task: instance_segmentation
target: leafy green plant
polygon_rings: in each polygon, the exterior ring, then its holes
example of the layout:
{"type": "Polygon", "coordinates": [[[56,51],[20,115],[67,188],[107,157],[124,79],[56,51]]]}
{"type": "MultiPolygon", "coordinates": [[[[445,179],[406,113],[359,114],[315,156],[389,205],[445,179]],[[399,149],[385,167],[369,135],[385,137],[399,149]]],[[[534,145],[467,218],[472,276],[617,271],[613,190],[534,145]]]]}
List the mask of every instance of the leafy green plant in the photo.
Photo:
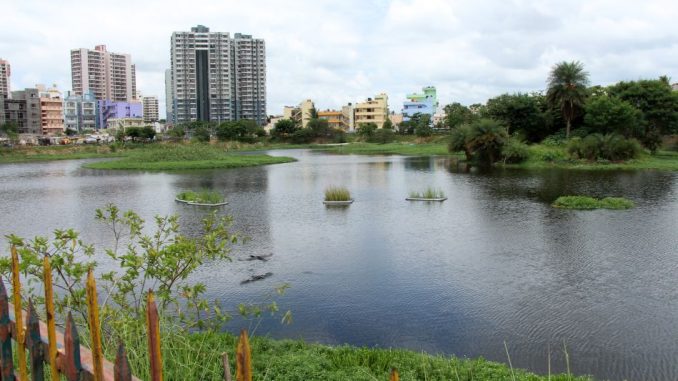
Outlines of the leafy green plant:
{"type": "Polygon", "coordinates": [[[503,146],[501,152],[505,163],[518,163],[526,160],[529,156],[529,148],[527,144],[523,143],[518,140],[514,139],[510,139],[507,144],[503,146]]]}
{"type": "Polygon", "coordinates": [[[619,197],[608,197],[601,199],[585,196],[562,196],[555,200],[552,206],[557,208],[586,210],[601,209],[609,209],[618,210],[629,209],[635,206],[631,200],[619,197]]]}
{"type": "Polygon", "coordinates": [[[421,192],[416,191],[410,192],[409,197],[412,198],[416,198],[437,199],[444,198],[445,196],[444,192],[442,190],[429,187],[425,191],[421,192]]]}
{"type": "Polygon", "coordinates": [[[325,189],[325,201],[351,201],[351,196],[349,190],[344,187],[332,186],[325,189]]]}
{"type": "Polygon", "coordinates": [[[197,203],[206,204],[218,204],[224,202],[224,198],[222,194],[218,192],[205,189],[197,191],[185,191],[180,193],[176,196],[179,200],[197,203]]]}
{"type": "Polygon", "coordinates": [[[616,134],[609,134],[605,135],[599,134],[590,134],[583,139],[577,138],[572,138],[569,142],[567,148],[568,153],[575,159],[584,159],[592,161],[599,159],[614,161],[627,160],[635,158],[641,153],[642,149],[639,143],[634,139],[627,139],[620,135],[616,134]]]}

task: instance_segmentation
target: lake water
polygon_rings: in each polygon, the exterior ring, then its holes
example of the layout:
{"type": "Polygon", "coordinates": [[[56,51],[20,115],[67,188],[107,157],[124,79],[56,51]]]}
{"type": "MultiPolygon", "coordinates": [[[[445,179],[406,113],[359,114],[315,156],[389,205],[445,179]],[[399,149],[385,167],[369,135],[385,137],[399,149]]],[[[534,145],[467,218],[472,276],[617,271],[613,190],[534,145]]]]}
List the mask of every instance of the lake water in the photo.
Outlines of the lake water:
{"type": "MultiPolygon", "coordinates": [[[[264,167],[179,173],[114,172],[81,169],[82,161],[0,165],[0,232],[30,237],[49,234],[54,228],[71,227],[81,231],[85,240],[102,246],[110,242],[110,233],[94,221],[94,210],[110,202],[138,212],[147,220],[156,214],[179,213],[187,233],[197,231],[204,210],[176,203],[173,198],[181,190],[205,187],[225,192],[230,204],[220,210],[235,218],[235,229],[251,237],[251,241],[234,249],[232,262],[209,263],[194,275],[208,284],[209,296],[233,307],[239,302],[260,300],[276,286],[288,282],[292,288],[277,303],[294,314],[293,325],[280,325],[280,316],[265,319],[256,327],[256,334],[282,338],[301,338],[322,343],[398,347],[506,362],[505,341],[514,366],[545,373],[549,347],[555,371],[565,371],[563,349],[566,344],[573,372],[614,380],[678,380],[678,172],[614,172],[497,170],[489,172],[469,171],[448,158],[416,158],[396,156],[341,156],[298,150],[270,152],[299,158],[298,162],[264,167]],[[549,207],[555,197],[571,194],[630,197],[637,207],[627,211],[566,211],[549,207]],[[356,201],[348,208],[328,208],[322,205],[323,190],[330,185],[348,186],[356,201]],[[431,186],[442,189],[450,199],[442,203],[417,203],[404,201],[409,192],[431,186]],[[240,285],[245,278],[270,272],[274,275],[260,282],[240,285]],[[268,262],[241,261],[250,255],[274,254],[268,262]]],[[[235,320],[230,327],[235,330],[247,322],[235,320]]]]}

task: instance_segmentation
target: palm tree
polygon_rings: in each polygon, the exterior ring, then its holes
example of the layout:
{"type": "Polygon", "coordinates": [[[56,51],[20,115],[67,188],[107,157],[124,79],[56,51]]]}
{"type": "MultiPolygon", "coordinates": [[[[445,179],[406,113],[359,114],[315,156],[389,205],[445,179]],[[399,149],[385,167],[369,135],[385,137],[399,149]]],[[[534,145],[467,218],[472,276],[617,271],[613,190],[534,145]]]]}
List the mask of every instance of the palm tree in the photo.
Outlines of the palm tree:
{"type": "Polygon", "coordinates": [[[571,122],[577,112],[583,105],[587,94],[586,90],[589,82],[588,77],[588,73],[584,71],[583,64],[577,60],[572,62],[562,62],[554,66],[549,76],[547,94],[547,101],[553,107],[559,107],[566,121],[566,138],[569,138],[571,126],[571,122]]]}

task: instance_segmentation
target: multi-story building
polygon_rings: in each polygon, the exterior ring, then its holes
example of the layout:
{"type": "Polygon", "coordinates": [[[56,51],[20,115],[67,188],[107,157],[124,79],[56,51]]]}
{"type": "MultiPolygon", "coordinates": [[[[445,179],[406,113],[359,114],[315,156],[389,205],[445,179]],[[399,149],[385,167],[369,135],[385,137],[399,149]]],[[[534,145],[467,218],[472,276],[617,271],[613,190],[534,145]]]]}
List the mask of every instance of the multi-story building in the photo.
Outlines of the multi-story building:
{"type": "Polygon", "coordinates": [[[10,80],[11,71],[9,62],[0,58],[0,98],[9,98],[11,93],[10,80]]]}
{"type": "Polygon", "coordinates": [[[165,95],[166,117],[166,124],[173,124],[174,120],[173,113],[173,107],[172,84],[172,75],[171,69],[165,69],[165,95]]]}
{"type": "Polygon", "coordinates": [[[354,131],[355,129],[355,113],[354,106],[350,103],[346,104],[348,105],[343,106],[341,111],[344,119],[348,127],[348,131],[354,131]]]}
{"type": "Polygon", "coordinates": [[[674,83],[673,85],[672,83],[672,90],[674,91],[678,91],[678,83],[674,83]]]}
{"type": "Polygon", "coordinates": [[[143,119],[143,105],[139,102],[116,102],[105,100],[97,100],[97,129],[106,129],[110,127],[109,122],[110,119],[134,118],[139,118],[143,119]]]}
{"type": "Polygon", "coordinates": [[[349,123],[349,119],[347,119],[342,111],[334,110],[326,110],[324,111],[318,111],[318,118],[321,119],[327,120],[329,127],[336,129],[340,129],[348,132],[350,128],[349,123]]]}
{"type": "Polygon", "coordinates": [[[56,84],[47,90],[43,85],[36,85],[36,87],[39,91],[40,101],[41,126],[43,135],[55,135],[64,132],[64,123],[63,100],[61,92],[57,89],[56,84]]]}
{"type": "Polygon", "coordinates": [[[264,41],[237,33],[232,39],[228,33],[218,32],[210,32],[208,27],[198,25],[189,32],[173,32],[171,39],[171,76],[172,108],[174,121],[179,123],[200,120],[217,122],[244,119],[253,119],[262,126],[266,120],[265,51],[264,41]]]}
{"type": "Polygon", "coordinates": [[[153,123],[159,121],[159,107],[158,98],[154,96],[146,96],[141,98],[143,107],[142,106],[143,119],[145,123],[153,123]]]}
{"type": "Polygon", "coordinates": [[[81,96],[69,91],[64,98],[64,122],[65,128],[81,132],[85,130],[94,130],[96,127],[96,116],[97,102],[93,93],[88,92],[81,96]]]}
{"type": "Polygon", "coordinates": [[[82,95],[89,91],[93,93],[97,100],[109,100],[122,102],[131,101],[136,98],[136,78],[135,67],[131,61],[131,55],[108,52],[105,45],[97,45],[94,50],[84,48],[71,50],[72,89],[75,95],[82,95]]]}
{"type": "Polygon", "coordinates": [[[312,116],[312,112],[315,108],[314,102],[310,99],[302,101],[298,106],[284,106],[283,111],[283,118],[292,120],[296,122],[302,128],[306,128],[306,127],[312,116]]]}
{"type": "Polygon", "coordinates": [[[409,121],[412,116],[417,113],[422,114],[428,114],[431,118],[437,113],[439,105],[437,97],[436,88],[433,86],[423,87],[422,93],[413,93],[407,95],[408,101],[404,101],[402,112],[404,121],[409,121]]]}
{"type": "Polygon", "coordinates": [[[20,91],[13,91],[11,94],[11,99],[4,99],[0,98],[2,116],[0,123],[14,123],[18,128],[18,133],[23,134],[42,135],[41,115],[40,106],[40,95],[38,89],[28,88],[20,91]]]}
{"type": "Polygon", "coordinates": [[[384,92],[374,97],[374,99],[368,98],[366,102],[356,104],[354,108],[354,124],[356,128],[362,124],[371,123],[375,123],[378,128],[382,128],[384,123],[388,117],[389,113],[388,106],[388,97],[384,92]]]}

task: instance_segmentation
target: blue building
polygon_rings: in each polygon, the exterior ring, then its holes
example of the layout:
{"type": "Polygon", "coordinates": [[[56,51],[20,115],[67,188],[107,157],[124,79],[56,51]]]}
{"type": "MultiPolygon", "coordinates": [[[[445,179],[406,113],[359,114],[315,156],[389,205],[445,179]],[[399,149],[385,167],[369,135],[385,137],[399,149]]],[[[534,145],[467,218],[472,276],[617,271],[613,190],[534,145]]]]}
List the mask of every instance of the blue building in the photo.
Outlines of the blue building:
{"type": "Polygon", "coordinates": [[[408,101],[403,102],[402,116],[403,114],[403,121],[409,121],[412,116],[417,113],[430,115],[432,121],[432,118],[437,112],[439,104],[438,102],[436,88],[433,86],[423,87],[422,93],[413,93],[407,95],[408,101]]]}

